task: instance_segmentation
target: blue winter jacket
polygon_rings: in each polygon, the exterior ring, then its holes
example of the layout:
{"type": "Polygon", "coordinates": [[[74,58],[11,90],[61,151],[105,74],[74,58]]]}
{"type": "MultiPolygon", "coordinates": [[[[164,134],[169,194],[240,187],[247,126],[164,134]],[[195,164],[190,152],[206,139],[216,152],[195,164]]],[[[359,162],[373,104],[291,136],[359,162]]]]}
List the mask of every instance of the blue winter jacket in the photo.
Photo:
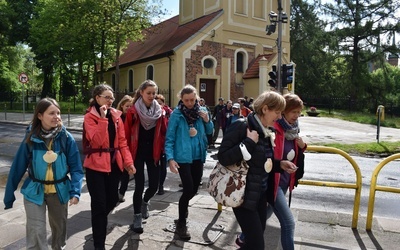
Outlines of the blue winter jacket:
{"type": "MultiPolygon", "coordinates": [[[[62,129],[54,139],[52,149],[58,156],[56,160],[52,165],[54,180],[60,180],[68,174],[69,178],[62,182],[55,184],[56,191],[62,204],[67,203],[71,198],[76,197],[79,199],[81,192],[83,173],[82,164],[79,151],[74,138],[63,125],[62,129]]],[[[16,199],[14,193],[24,175],[28,170],[29,163],[32,161],[33,172],[36,179],[41,180],[45,180],[47,168],[47,163],[43,160],[43,156],[48,150],[43,140],[34,135],[31,138],[32,144],[26,144],[26,137],[30,134],[31,126],[28,126],[25,137],[20,146],[14,158],[8,177],[4,199],[5,209],[12,208],[13,204],[16,199]]],[[[44,201],[44,184],[33,180],[28,176],[25,180],[21,188],[21,192],[27,200],[36,204],[42,205],[44,201]]]]}
{"type": "Polygon", "coordinates": [[[197,119],[193,127],[197,130],[197,135],[193,137],[190,137],[189,132],[190,128],[184,116],[179,108],[175,108],[170,117],[168,124],[166,136],[165,146],[166,160],[174,159],[178,163],[191,163],[195,160],[201,159],[204,164],[206,158],[207,149],[208,143],[206,134],[211,134],[213,130],[213,124],[211,120],[207,123],[204,122],[202,118],[197,119]]]}

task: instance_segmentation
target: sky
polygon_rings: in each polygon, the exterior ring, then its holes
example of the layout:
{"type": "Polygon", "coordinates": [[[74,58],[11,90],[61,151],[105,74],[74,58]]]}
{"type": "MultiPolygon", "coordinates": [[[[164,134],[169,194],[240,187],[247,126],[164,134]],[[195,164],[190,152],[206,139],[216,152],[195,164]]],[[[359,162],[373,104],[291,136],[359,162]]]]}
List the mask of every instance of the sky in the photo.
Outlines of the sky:
{"type": "Polygon", "coordinates": [[[179,0],[163,0],[162,3],[163,6],[162,9],[168,9],[166,10],[170,13],[167,15],[166,15],[164,19],[167,19],[176,15],[179,14],[179,0]]]}

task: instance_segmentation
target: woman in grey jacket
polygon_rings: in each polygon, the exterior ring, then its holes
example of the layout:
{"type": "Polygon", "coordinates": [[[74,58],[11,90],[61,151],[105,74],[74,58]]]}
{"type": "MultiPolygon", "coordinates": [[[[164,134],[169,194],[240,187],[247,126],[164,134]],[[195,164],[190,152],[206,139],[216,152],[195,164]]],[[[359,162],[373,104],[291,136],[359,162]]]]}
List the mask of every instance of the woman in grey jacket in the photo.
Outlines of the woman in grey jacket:
{"type": "Polygon", "coordinates": [[[189,240],[191,237],[187,229],[186,222],[188,211],[189,200],[194,197],[197,192],[201,179],[207,151],[207,134],[211,133],[213,129],[213,124],[209,118],[208,112],[200,109],[197,99],[196,89],[191,85],[186,85],[179,93],[180,100],[177,107],[175,108],[170,117],[167,129],[165,148],[166,158],[168,162],[171,172],[175,173],[179,173],[183,187],[183,192],[179,202],[179,218],[176,224],[176,234],[183,240],[189,240]]]}

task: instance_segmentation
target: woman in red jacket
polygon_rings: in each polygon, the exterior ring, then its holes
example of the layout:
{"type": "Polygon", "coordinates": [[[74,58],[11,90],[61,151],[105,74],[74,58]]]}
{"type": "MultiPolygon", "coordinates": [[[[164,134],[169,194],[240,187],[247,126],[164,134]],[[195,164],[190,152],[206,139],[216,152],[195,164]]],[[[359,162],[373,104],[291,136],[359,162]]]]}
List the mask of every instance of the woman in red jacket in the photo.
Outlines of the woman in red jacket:
{"type": "Polygon", "coordinates": [[[133,198],[134,216],[133,224],[129,227],[136,233],[143,233],[142,220],[149,218],[149,201],[154,196],[158,189],[160,170],[157,166],[164,148],[167,120],[165,112],[155,99],[158,88],[155,82],[151,80],[146,80],[138,88],[134,97],[133,105],[128,111],[125,120],[125,132],[131,154],[137,171],[135,175],[135,189],[133,198]],[[144,186],[145,182],[144,167],[145,162],[146,164],[149,186],[146,190],[143,198],[144,186]]]}
{"type": "Polygon", "coordinates": [[[135,173],[133,162],[125,137],[124,125],[120,117],[122,112],[111,107],[114,100],[113,91],[111,87],[105,84],[95,86],[88,110],[84,117],[84,124],[85,136],[91,147],[85,158],[83,166],[86,168],[86,180],[89,193],[91,197],[91,217],[94,245],[95,249],[105,249],[105,243],[107,227],[107,216],[115,207],[119,200],[118,193],[118,188],[120,177],[124,168],[131,174],[135,173]]]}

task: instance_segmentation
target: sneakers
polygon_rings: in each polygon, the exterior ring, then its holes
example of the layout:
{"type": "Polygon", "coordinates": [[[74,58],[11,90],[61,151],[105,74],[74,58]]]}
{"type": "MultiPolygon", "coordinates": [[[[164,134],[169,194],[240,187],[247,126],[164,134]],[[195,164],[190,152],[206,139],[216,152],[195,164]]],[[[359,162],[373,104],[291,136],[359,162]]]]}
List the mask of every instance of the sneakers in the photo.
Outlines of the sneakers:
{"type": "Polygon", "coordinates": [[[141,207],[141,214],[143,219],[147,219],[149,216],[149,202],[145,202],[143,199],[141,207]]]}
{"type": "Polygon", "coordinates": [[[124,202],[125,201],[124,196],[125,195],[119,194],[118,193],[119,198],[119,202],[124,202]]]}
{"type": "Polygon", "coordinates": [[[161,195],[163,195],[165,192],[163,188],[163,186],[159,186],[158,193],[156,194],[161,195]]]}
{"type": "Polygon", "coordinates": [[[235,241],[235,242],[239,247],[243,247],[245,243],[244,238],[244,234],[242,233],[238,235],[237,236],[237,237],[235,241]]]}
{"type": "Polygon", "coordinates": [[[134,214],[134,219],[133,224],[130,225],[130,229],[135,232],[139,234],[143,233],[142,220],[142,214],[134,214]]]}
{"type": "Polygon", "coordinates": [[[175,232],[181,240],[187,241],[191,239],[191,236],[189,232],[188,231],[187,224],[186,226],[186,221],[182,222],[177,221],[175,232]]]}

